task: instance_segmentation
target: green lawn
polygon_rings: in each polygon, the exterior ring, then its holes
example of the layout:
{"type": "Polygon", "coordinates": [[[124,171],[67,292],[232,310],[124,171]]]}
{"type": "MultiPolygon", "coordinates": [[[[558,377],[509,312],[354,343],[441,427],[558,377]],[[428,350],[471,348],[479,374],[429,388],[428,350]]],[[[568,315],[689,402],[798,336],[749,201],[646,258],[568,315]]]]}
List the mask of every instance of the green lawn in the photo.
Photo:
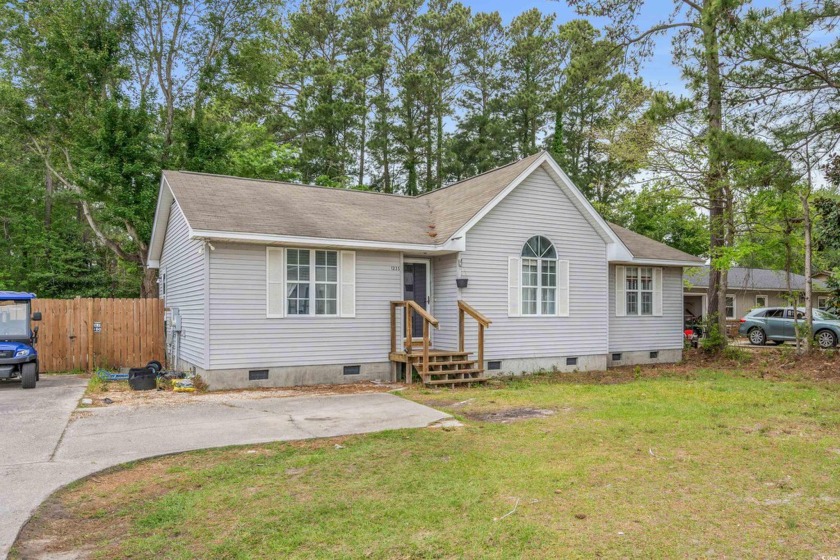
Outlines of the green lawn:
{"type": "Polygon", "coordinates": [[[840,555],[840,386],[837,382],[771,381],[706,370],[671,375],[658,369],[655,376],[617,384],[570,382],[561,375],[535,377],[473,390],[407,390],[405,396],[455,413],[466,425],[460,428],[401,431],[332,440],[208,451],[144,462],[78,484],[54,497],[24,533],[23,539],[51,538],[54,551],[94,546],[96,558],[518,558],[831,557],[840,555]],[[478,420],[481,414],[517,406],[556,410],[552,416],[503,424],[478,420]]]}

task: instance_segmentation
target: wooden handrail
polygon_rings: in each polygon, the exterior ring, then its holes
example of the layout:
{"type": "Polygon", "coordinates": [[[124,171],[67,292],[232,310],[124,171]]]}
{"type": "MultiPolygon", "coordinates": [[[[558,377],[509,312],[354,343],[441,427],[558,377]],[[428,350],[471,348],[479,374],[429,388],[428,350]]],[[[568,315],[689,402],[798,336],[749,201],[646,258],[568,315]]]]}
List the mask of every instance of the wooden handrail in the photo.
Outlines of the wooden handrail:
{"type": "Polygon", "coordinates": [[[439,325],[439,321],[433,316],[427,312],[425,308],[424,308],[416,302],[412,300],[405,300],[403,301],[391,301],[391,306],[409,306],[422,317],[431,324],[436,327],[440,326],[439,325]]]}
{"type": "Polygon", "coordinates": [[[464,311],[471,316],[478,322],[486,328],[492,324],[492,321],[463,300],[458,300],[458,308],[464,311]]]}
{"type": "Polygon", "coordinates": [[[391,337],[391,352],[396,352],[397,329],[396,324],[396,307],[403,307],[405,311],[404,319],[405,325],[404,347],[407,359],[406,364],[406,382],[411,384],[411,362],[410,358],[413,354],[412,313],[417,313],[423,320],[422,351],[421,374],[429,370],[430,359],[429,355],[431,343],[429,325],[439,328],[439,321],[425,310],[422,306],[412,300],[390,301],[391,337]]]}
{"type": "Polygon", "coordinates": [[[464,352],[465,342],[465,314],[469,314],[478,323],[477,342],[477,360],[480,370],[484,371],[484,330],[489,327],[492,321],[462,300],[458,300],[459,327],[458,330],[458,348],[459,352],[464,352]]]}

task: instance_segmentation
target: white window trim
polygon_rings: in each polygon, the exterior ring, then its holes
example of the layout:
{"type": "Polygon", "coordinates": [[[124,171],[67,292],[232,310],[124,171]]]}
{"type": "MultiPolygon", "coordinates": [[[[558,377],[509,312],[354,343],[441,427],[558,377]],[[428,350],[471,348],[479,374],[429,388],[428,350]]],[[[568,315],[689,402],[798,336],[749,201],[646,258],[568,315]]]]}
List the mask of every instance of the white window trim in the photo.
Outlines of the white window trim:
{"type": "Polygon", "coordinates": [[[738,314],[737,309],[737,297],[733,294],[726,294],[724,302],[724,313],[726,313],[726,308],[728,307],[726,304],[726,299],[732,298],[733,302],[732,308],[733,310],[733,316],[725,316],[726,320],[733,320],[737,319],[738,314]]]}
{"type": "Polygon", "coordinates": [[[520,253],[518,259],[519,269],[518,273],[519,279],[519,317],[569,317],[568,309],[562,313],[559,297],[563,289],[568,299],[569,285],[569,267],[568,262],[557,258],[557,245],[545,235],[536,234],[526,239],[526,244],[534,237],[544,237],[555,250],[555,258],[535,257],[525,257],[520,253]],[[542,261],[550,261],[555,263],[554,303],[555,309],[554,313],[542,313],[542,306],[542,261]],[[525,286],[524,281],[524,264],[526,260],[537,261],[537,286],[525,286]],[[524,313],[524,292],[526,288],[531,289],[536,288],[537,292],[536,309],[537,313],[524,313]],[[565,262],[565,287],[561,289],[560,276],[561,262],[565,262]]]}
{"type": "Polygon", "coordinates": [[[283,255],[283,294],[284,316],[288,318],[337,318],[341,317],[340,313],[341,305],[341,296],[340,292],[341,284],[341,251],[333,249],[319,248],[318,249],[312,248],[290,247],[284,250],[283,255]],[[288,312],[288,252],[292,250],[309,251],[309,314],[293,314],[288,312]],[[315,314],[316,300],[316,270],[315,255],[316,251],[324,251],[336,253],[337,270],[337,282],[319,282],[322,283],[336,285],[336,314],[315,314]]]}
{"type": "Polygon", "coordinates": [[[617,265],[615,269],[615,317],[664,317],[664,298],[665,268],[651,265],[635,264],[617,265]],[[637,290],[627,290],[627,268],[651,268],[652,290],[641,290],[641,277],[639,277],[637,290]],[[642,307],[641,294],[646,292],[652,293],[651,314],[642,314],[642,307]],[[629,313],[627,309],[627,293],[638,293],[636,313],[629,313]]]}
{"type": "Polygon", "coordinates": [[[817,296],[817,308],[820,309],[826,309],[828,306],[828,302],[830,298],[829,296],[817,296]],[[820,304],[821,299],[825,301],[825,306],[820,305],[820,304]]]}
{"type": "Polygon", "coordinates": [[[755,297],[755,306],[758,307],[769,307],[769,296],[761,294],[756,294],[755,297]],[[765,304],[763,305],[759,305],[758,303],[758,299],[760,298],[764,298],[765,304]]]}
{"type": "Polygon", "coordinates": [[[343,251],[332,248],[323,248],[266,246],[266,318],[273,319],[293,317],[302,318],[354,318],[356,314],[356,251],[343,251]],[[309,267],[310,275],[309,284],[310,290],[308,314],[288,314],[287,282],[288,250],[309,251],[310,260],[309,267]],[[336,314],[316,314],[316,262],[315,251],[330,251],[335,252],[337,257],[336,266],[337,277],[335,282],[325,282],[336,286],[336,314]],[[280,300],[279,313],[271,313],[270,309],[273,301],[271,297],[272,287],[280,286],[279,294],[280,300]],[[274,273],[276,277],[272,279],[272,258],[279,258],[280,266],[275,266],[274,273]]]}
{"type": "Polygon", "coordinates": [[[159,292],[160,296],[164,303],[164,307],[166,307],[167,296],[166,271],[166,267],[162,267],[159,271],[158,278],[159,288],[159,292]]]}
{"type": "Polygon", "coordinates": [[[655,281],[656,267],[639,265],[629,265],[625,267],[624,289],[625,293],[625,316],[638,316],[649,317],[656,316],[655,309],[655,303],[657,287],[655,281]],[[628,290],[626,287],[626,281],[629,276],[628,272],[631,267],[637,270],[637,290],[628,290]],[[650,269],[651,290],[642,290],[642,268],[650,269]],[[642,313],[642,293],[651,293],[651,313],[642,313]],[[626,294],[635,293],[637,296],[636,309],[636,313],[630,313],[627,309],[628,299],[626,294]]]}
{"type": "Polygon", "coordinates": [[[556,317],[558,308],[558,272],[557,259],[548,259],[528,257],[520,257],[520,295],[521,315],[525,317],[537,317],[541,316],[552,317],[556,317]],[[537,261],[537,286],[524,285],[524,266],[526,261],[537,261]],[[555,263],[555,286],[550,286],[544,287],[542,284],[542,266],[543,261],[555,263]],[[536,313],[526,313],[524,309],[525,302],[524,297],[524,293],[525,289],[537,289],[536,309],[536,313]],[[555,313],[542,313],[543,296],[542,289],[554,289],[554,295],[555,313]]]}

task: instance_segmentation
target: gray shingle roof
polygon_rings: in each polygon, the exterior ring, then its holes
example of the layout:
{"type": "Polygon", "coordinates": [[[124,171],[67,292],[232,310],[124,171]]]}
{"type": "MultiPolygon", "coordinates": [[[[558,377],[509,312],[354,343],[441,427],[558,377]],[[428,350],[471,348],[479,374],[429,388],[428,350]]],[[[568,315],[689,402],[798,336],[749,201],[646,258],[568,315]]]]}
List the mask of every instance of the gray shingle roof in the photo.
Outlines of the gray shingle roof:
{"type": "Polygon", "coordinates": [[[702,258],[694,256],[637,233],[618,225],[612,223],[608,223],[611,228],[635,257],[647,259],[666,260],[692,261],[699,264],[706,262],[702,258]]]}
{"type": "MultiPolygon", "coordinates": [[[[733,267],[728,272],[728,288],[734,290],[752,290],[787,291],[786,271],[739,267],[733,267]]],[[[690,269],[686,271],[685,279],[694,287],[706,287],[708,284],[709,266],[705,266],[695,269],[690,269]]],[[[804,290],[805,284],[805,277],[799,274],[791,273],[791,287],[795,290],[804,290]]],[[[826,289],[825,283],[818,280],[813,280],[814,289],[826,289]]]]}
{"type": "MultiPolygon", "coordinates": [[[[224,232],[427,245],[444,243],[545,153],[541,152],[515,162],[423,195],[415,197],[269,181],[257,180],[182,171],[163,171],[164,177],[192,229],[213,232],[224,232]]],[[[636,258],[702,262],[702,260],[616,225],[609,225],[636,258]]]]}

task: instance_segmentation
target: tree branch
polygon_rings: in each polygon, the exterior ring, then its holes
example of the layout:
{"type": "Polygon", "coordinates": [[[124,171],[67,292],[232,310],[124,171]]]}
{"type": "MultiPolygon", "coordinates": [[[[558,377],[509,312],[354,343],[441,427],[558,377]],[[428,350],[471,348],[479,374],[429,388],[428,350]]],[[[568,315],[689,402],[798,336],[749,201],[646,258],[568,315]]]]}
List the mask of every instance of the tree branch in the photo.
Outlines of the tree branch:
{"type": "MultiPolygon", "coordinates": [[[[71,182],[53,167],[48,158],[37,141],[33,137],[32,141],[36,150],[41,157],[48,170],[67,188],[78,195],[83,213],[89,226],[99,241],[113,252],[120,258],[129,262],[134,262],[143,265],[142,260],[139,255],[127,253],[119,244],[106,236],[94,219],[89,203],[83,196],[82,189],[77,185],[71,182]]],[[[142,243],[138,237],[137,242],[142,243]]]]}
{"type": "Polygon", "coordinates": [[[679,23],[663,24],[652,27],[637,37],[625,40],[621,45],[625,47],[631,44],[637,43],[654,34],[674,28],[684,27],[688,27],[696,29],[700,29],[700,26],[691,22],[677,22],[679,23]]]}

